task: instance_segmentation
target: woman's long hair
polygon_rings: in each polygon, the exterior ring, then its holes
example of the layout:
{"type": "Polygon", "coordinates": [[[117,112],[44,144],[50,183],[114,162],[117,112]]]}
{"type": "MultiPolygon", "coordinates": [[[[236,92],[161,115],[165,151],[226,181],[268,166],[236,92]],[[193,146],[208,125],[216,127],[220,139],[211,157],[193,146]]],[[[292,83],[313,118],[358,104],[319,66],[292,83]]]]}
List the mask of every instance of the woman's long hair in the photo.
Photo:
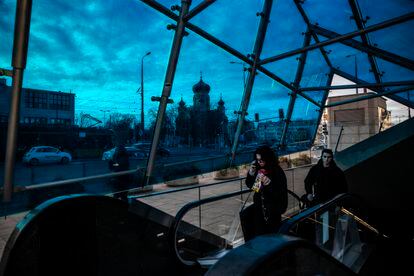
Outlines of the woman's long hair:
{"type": "Polygon", "coordinates": [[[271,147],[267,146],[261,146],[255,150],[254,156],[254,160],[256,160],[256,154],[260,154],[261,155],[261,159],[265,161],[265,165],[264,168],[268,170],[271,170],[278,166],[278,164],[279,164],[277,155],[271,147]]]}

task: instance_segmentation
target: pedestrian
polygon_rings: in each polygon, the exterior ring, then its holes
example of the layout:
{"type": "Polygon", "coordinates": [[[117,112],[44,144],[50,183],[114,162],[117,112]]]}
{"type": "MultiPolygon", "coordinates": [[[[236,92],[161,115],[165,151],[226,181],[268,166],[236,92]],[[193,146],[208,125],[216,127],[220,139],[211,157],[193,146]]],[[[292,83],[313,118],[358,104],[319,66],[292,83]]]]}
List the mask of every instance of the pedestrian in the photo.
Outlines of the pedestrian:
{"type": "Polygon", "coordinates": [[[306,194],[305,198],[308,202],[308,205],[311,206],[328,201],[337,195],[341,193],[347,192],[347,186],[344,172],[338,167],[333,159],[333,153],[331,149],[322,149],[321,157],[317,164],[312,167],[308,173],[304,181],[306,194]]]}
{"type": "Polygon", "coordinates": [[[280,225],[281,221],[281,215],[287,210],[287,181],[283,169],[279,166],[277,157],[273,150],[268,146],[262,146],[257,148],[254,154],[254,160],[251,164],[246,179],[246,184],[254,193],[253,200],[253,204],[245,209],[245,214],[241,214],[241,221],[245,242],[256,236],[271,233],[275,233],[280,225]]]}
{"type": "MultiPolygon", "coordinates": [[[[123,145],[118,145],[115,149],[114,153],[112,157],[109,161],[109,166],[110,170],[114,172],[118,172],[125,171],[129,169],[129,157],[127,151],[123,145]]],[[[123,200],[127,201],[128,188],[130,179],[130,175],[122,175],[114,177],[111,181],[115,192],[113,197],[123,200]]]]}

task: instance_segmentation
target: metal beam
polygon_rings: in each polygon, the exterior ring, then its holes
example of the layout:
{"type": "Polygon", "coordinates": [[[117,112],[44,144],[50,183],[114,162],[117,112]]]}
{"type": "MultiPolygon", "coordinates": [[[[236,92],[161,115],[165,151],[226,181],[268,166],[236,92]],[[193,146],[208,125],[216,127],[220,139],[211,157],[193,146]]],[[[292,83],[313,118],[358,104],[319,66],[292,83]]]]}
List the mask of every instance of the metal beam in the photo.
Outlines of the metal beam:
{"type": "Polygon", "coordinates": [[[386,21],[370,26],[365,29],[352,32],[331,39],[318,43],[311,45],[307,47],[294,50],[272,57],[263,60],[258,64],[262,65],[279,60],[292,56],[308,51],[342,41],[350,38],[382,29],[398,24],[414,19],[414,12],[406,14],[386,21]]]}
{"type": "MultiPolygon", "coordinates": [[[[353,76],[345,72],[335,68],[332,68],[333,72],[338,75],[348,79],[357,84],[366,84],[368,83],[360,79],[357,79],[353,76]]],[[[395,93],[391,93],[388,97],[404,105],[409,107],[414,108],[414,103],[404,98],[394,94],[395,93]]],[[[379,89],[373,88],[370,89],[378,93],[380,93],[383,91],[379,89]]],[[[398,89],[399,92],[404,92],[399,90],[401,89],[398,89]]],[[[392,91],[387,91],[390,92],[394,92],[392,91]]]]}
{"type": "Polygon", "coordinates": [[[156,158],[156,150],[159,143],[163,120],[164,120],[167,105],[171,92],[175,74],[179,56],[184,35],[185,31],[185,26],[184,17],[188,12],[191,4],[191,0],[182,0],[180,14],[177,23],[177,27],[176,27],[172,46],[171,47],[169,59],[160,102],[158,109],[157,117],[152,141],[151,148],[147,162],[146,172],[144,181],[142,185],[149,185],[150,183],[153,170],[156,158]]]}
{"type": "MultiPolygon", "coordinates": [[[[354,19],[358,29],[361,30],[365,29],[365,24],[363,19],[362,18],[362,14],[357,1],[355,0],[348,0],[350,6],[353,14],[354,19]]],[[[381,82],[381,73],[380,73],[376,62],[372,55],[368,53],[368,59],[370,63],[371,68],[376,80],[377,83],[381,82]]],[[[369,38],[366,34],[362,34],[360,37],[363,42],[364,45],[371,45],[369,38]]]]}
{"type": "MultiPolygon", "coordinates": [[[[284,147],[286,138],[287,130],[289,126],[296,100],[297,96],[297,90],[299,86],[303,73],[306,62],[307,56],[307,52],[303,52],[300,57],[293,85],[295,89],[290,95],[290,99],[287,111],[285,122],[283,129],[281,138],[279,142],[279,147],[284,147]]],[[[310,45],[311,39],[311,35],[309,31],[306,31],[303,43],[303,47],[308,47],[306,46],[310,45]]]]}
{"type": "Polygon", "coordinates": [[[13,50],[12,63],[13,70],[12,89],[10,111],[7,134],[7,138],[5,162],[4,190],[3,199],[4,202],[10,202],[12,198],[14,179],[14,169],[16,157],[15,155],[16,150],[18,126],[19,122],[20,102],[24,70],[26,66],[28,45],[29,38],[32,4],[32,0],[18,0],[16,6],[16,13],[15,18],[13,50]]]}
{"type": "MultiPolygon", "coordinates": [[[[362,15],[358,4],[355,0],[348,0],[349,3],[353,14],[354,19],[358,29],[361,30],[365,29],[365,25],[362,19],[362,15]]],[[[376,80],[376,82],[380,83],[381,81],[381,75],[380,73],[376,62],[372,55],[368,53],[368,58],[371,68],[376,80]]],[[[369,37],[365,34],[360,35],[362,42],[366,45],[370,45],[369,37]]]]}
{"type": "Polygon", "coordinates": [[[179,21],[179,16],[178,16],[169,9],[164,6],[156,1],[154,0],[141,0],[141,2],[142,2],[153,8],[158,11],[177,22],[179,21]]]}
{"type": "MultiPolygon", "coordinates": [[[[319,37],[318,37],[314,31],[310,28],[311,24],[309,19],[301,4],[302,2],[299,0],[294,0],[296,6],[299,12],[304,20],[306,24],[308,29],[311,32],[312,36],[316,43],[320,43],[319,37]]],[[[331,67],[332,69],[332,64],[329,59],[327,53],[323,48],[324,47],[320,47],[319,49],[326,62],[330,69],[331,67]]]]}
{"type": "Polygon", "coordinates": [[[184,17],[184,21],[186,22],[188,21],[195,16],[201,12],[209,6],[215,2],[217,1],[215,0],[204,0],[204,1],[199,4],[199,5],[194,8],[184,17]]]}
{"type": "Polygon", "coordinates": [[[261,16],[256,37],[252,55],[251,56],[253,63],[248,72],[248,77],[241,105],[241,111],[238,117],[238,123],[231,150],[230,167],[234,161],[239,139],[248,107],[255,78],[257,69],[257,65],[259,61],[269,21],[270,14],[273,2],[273,0],[265,0],[263,4],[262,12],[257,15],[261,16]]]}
{"type": "MultiPolygon", "coordinates": [[[[205,31],[189,22],[186,22],[185,27],[190,30],[224,50],[247,64],[252,66],[254,62],[245,55],[223,42],[211,35],[205,31]]],[[[155,1],[149,0],[141,0],[141,1],[162,13],[167,16],[171,19],[176,21],[178,20],[178,16],[162,5],[155,1]]],[[[277,82],[284,86],[290,90],[294,89],[292,85],[285,81],[281,78],[272,73],[264,67],[257,65],[257,70],[263,73],[277,82]]]]}
{"type": "MultiPolygon", "coordinates": [[[[395,54],[381,49],[370,45],[365,45],[357,40],[351,39],[342,40],[341,43],[348,46],[367,53],[397,65],[401,66],[410,70],[414,70],[414,61],[404,57],[395,54]]],[[[315,25],[311,25],[312,30],[318,34],[327,38],[332,39],[342,36],[339,34],[334,32],[315,25]]]]}
{"type": "Polygon", "coordinates": [[[378,93],[374,93],[364,96],[359,97],[357,98],[346,100],[325,105],[325,108],[328,108],[341,105],[352,103],[360,101],[369,99],[374,98],[385,96],[389,97],[391,95],[398,93],[406,92],[407,91],[414,90],[414,85],[410,85],[412,86],[404,87],[399,89],[395,89],[395,90],[378,93]]]}
{"type": "Polygon", "coordinates": [[[328,86],[316,87],[307,87],[299,88],[299,91],[311,91],[330,90],[339,90],[357,88],[382,88],[391,86],[393,87],[397,86],[401,86],[414,85],[414,81],[400,81],[398,82],[392,82],[372,83],[357,84],[345,85],[328,86]]]}

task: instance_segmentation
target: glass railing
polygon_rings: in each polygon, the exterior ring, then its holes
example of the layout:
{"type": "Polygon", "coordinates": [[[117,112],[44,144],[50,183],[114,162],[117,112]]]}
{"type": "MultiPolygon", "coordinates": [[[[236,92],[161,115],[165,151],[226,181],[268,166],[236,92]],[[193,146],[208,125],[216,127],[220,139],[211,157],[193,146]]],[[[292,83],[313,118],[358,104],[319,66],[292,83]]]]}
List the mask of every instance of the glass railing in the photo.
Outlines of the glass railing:
{"type": "MultiPolygon", "coordinates": [[[[197,263],[208,266],[212,264],[230,249],[237,247],[245,243],[240,223],[239,213],[242,208],[252,204],[253,198],[249,189],[246,189],[190,202],[181,208],[176,215],[174,223],[170,231],[170,239],[179,260],[186,265],[193,265],[197,263]]],[[[286,212],[282,217],[286,219],[300,212],[302,206],[299,197],[289,190],[288,201],[288,208],[286,212]]]]}
{"type": "Polygon", "coordinates": [[[366,221],[367,215],[361,201],[357,198],[348,194],[341,194],[324,204],[320,204],[311,208],[288,220],[281,226],[279,233],[291,235],[303,238],[313,243],[357,273],[362,267],[367,259],[374,249],[374,244],[381,236],[377,229],[372,226],[366,221]]]}

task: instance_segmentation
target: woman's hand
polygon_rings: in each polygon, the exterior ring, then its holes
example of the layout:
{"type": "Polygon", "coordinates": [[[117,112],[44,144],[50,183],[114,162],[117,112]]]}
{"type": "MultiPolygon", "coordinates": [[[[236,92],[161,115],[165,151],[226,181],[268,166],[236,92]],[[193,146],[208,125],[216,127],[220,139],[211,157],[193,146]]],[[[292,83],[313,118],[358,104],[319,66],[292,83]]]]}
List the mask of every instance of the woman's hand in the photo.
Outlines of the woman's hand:
{"type": "Polygon", "coordinates": [[[249,174],[249,175],[253,176],[256,172],[256,161],[252,161],[248,172],[249,174]]]}

